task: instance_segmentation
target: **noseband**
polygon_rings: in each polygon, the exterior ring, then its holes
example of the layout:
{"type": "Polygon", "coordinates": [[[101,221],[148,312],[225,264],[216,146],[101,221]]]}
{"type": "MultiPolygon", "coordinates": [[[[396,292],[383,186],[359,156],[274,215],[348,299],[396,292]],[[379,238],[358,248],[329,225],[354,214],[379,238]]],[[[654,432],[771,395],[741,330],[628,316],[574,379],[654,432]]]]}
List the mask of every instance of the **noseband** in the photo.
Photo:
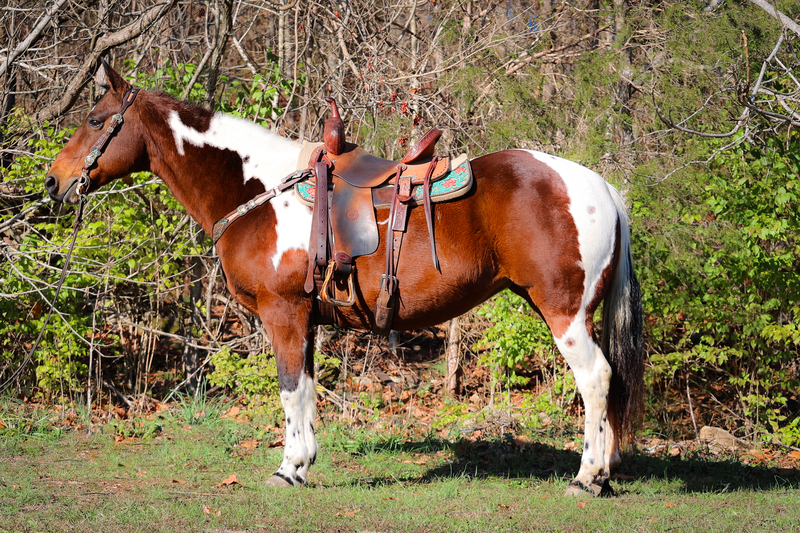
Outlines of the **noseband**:
{"type": "Polygon", "coordinates": [[[88,192],[91,183],[91,179],[89,175],[89,170],[104,151],[110,138],[123,122],[123,114],[132,104],[140,88],[135,86],[131,86],[124,96],[121,108],[118,113],[114,115],[104,133],[100,136],[91,149],[89,153],[85,158],[78,184],[77,192],[80,197],[85,196],[88,192]]]}

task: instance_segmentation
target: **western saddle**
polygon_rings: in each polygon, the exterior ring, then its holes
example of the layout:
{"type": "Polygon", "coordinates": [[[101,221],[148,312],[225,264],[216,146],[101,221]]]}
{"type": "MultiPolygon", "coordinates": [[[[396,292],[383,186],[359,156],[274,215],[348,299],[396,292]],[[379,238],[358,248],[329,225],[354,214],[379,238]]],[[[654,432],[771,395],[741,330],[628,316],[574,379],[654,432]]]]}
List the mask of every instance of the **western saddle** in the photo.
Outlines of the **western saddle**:
{"type": "Polygon", "coordinates": [[[406,231],[409,207],[418,204],[412,190],[416,187],[421,188],[423,205],[431,247],[434,267],[439,269],[434,237],[431,201],[431,184],[447,175],[450,170],[450,158],[434,156],[435,145],[443,132],[435,128],[426,133],[399,162],[380,158],[345,140],[344,125],[333,98],[325,98],[331,107],[331,116],[324,125],[324,143],[313,152],[309,165],[316,177],[309,268],[305,286],[307,293],[317,289],[321,314],[332,318],[333,308],[351,306],[355,303],[354,278],[354,258],[375,253],[379,244],[379,232],[375,214],[376,206],[389,204],[390,209],[386,232],[386,269],[381,278],[380,290],[375,311],[375,331],[386,335],[391,328],[397,285],[396,272],[403,236],[406,231]],[[336,285],[344,289],[344,299],[335,298],[336,285]]]}
{"type": "Polygon", "coordinates": [[[434,239],[432,204],[456,198],[470,191],[472,183],[471,169],[465,155],[454,160],[434,155],[435,144],[443,132],[435,128],[426,133],[399,162],[374,156],[345,139],[344,125],[335,102],[332,98],[325,98],[331,106],[331,116],[324,125],[324,143],[315,147],[306,168],[304,161],[298,161],[298,170],[282,180],[281,184],[244,204],[215,224],[213,236],[215,244],[232,222],[292,187],[298,199],[313,208],[308,271],[304,287],[307,293],[318,292],[320,318],[325,322],[336,323],[335,308],[353,306],[356,298],[354,287],[355,258],[376,253],[380,241],[376,209],[389,207],[389,215],[386,231],[386,269],[381,279],[379,296],[376,303],[374,332],[384,334],[389,333],[394,315],[397,265],[410,207],[422,205],[426,219],[434,267],[440,270],[434,239]],[[343,298],[336,298],[337,291],[343,294],[343,298]]]}

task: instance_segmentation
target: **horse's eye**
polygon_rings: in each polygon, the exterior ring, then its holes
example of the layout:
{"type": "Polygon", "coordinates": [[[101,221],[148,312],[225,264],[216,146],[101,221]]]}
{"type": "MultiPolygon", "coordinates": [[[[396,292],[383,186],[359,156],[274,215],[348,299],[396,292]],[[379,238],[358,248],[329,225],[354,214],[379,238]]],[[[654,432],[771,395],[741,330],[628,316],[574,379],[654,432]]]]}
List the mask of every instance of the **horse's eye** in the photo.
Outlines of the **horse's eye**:
{"type": "Polygon", "coordinates": [[[97,119],[98,118],[89,118],[88,121],[88,125],[93,128],[98,129],[102,127],[103,123],[102,121],[97,119]]]}

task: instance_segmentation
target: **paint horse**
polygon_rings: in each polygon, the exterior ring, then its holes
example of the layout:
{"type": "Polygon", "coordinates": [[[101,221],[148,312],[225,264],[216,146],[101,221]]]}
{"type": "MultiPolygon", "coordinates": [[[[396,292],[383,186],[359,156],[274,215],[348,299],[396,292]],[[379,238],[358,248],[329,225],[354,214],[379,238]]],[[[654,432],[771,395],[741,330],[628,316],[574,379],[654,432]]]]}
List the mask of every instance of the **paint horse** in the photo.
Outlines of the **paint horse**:
{"type": "MultiPolygon", "coordinates": [[[[544,318],[573,373],[585,405],[585,439],[579,473],[566,489],[568,494],[612,492],[607,479],[620,461],[620,444],[642,409],[644,356],[640,288],[632,265],[628,217],[619,193],[594,172],[575,163],[539,152],[511,149],[471,159],[474,182],[471,192],[460,200],[435,204],[435,239],[440,269],[430,263],[431,247],[423,210],[410,210],[408,231],[397,269],[398,287],[392,329],[405,330],[431,326],[461,315],[506,287],[523,298],[544,318]],[[593,327],[594,313],[604,301],[602,336],[599,343],[593,327]]],[[[216,221],[263,192],[276,189],[275,197],[233,223],[216,244],[230,292],[261,320],[274,349],[286,425],[283,461],[266,483],[278,486],[304,485],[318,450],[314,429],[316,395],[312,370],[317,300],[305,290],[313,212],[290,192],[277,190],[282,178],[294,171],[303,144],[282,137],[247,121],[197,107],[158,92],[138,91],[104,62],[98,69],[97,82],[106,91],[56,159],[44,183],[53,201],[75,204],[86,194],[133,172],[150,171],[158,175],[208,235],[216,221]],[[88,152],[103,153],[84,161],[88,152]],[[124,109],[124,124],[116,115],[124,109]]],[[[384,269],[385,243],[383,237],[375,254],[358,257],[354,306],[337,308],[336,324],[350,329],[369,330],[375,326],[374,307],[384,269]]],[[[378,209],[377,220],[386,220],[387,213],[378,209]]]]}

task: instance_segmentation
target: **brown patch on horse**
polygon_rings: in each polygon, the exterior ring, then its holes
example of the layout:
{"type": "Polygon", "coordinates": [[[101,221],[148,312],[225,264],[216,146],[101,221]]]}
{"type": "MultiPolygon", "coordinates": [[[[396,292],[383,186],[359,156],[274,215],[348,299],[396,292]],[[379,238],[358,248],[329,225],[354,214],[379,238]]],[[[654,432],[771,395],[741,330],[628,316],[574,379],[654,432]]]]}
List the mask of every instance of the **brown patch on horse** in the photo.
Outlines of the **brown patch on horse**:
{"type": "Polygon", "coordinates": [[[567,189],[559,173],[527,152],[519,150],[487,155],[472,162],[475,174],[493,176],[484,182],[487,197],[500,196],[505,203],[504,209],[494,209],[490,224],[495,235],[512,235],[516,238],[499,246],[498,254],[508,270],[508,275],[513,283],[527,289],[531,299],[544,318],[556,338],[562,337],[580,309],[584,287],[585,273],[582,267],[577,228],[570,210],[570,200],[567,189]],[[527,225],[519,226],[519,220],[528,220],[527,225]],[[519,191],[512,195],[511,190],[519,191]]]}

